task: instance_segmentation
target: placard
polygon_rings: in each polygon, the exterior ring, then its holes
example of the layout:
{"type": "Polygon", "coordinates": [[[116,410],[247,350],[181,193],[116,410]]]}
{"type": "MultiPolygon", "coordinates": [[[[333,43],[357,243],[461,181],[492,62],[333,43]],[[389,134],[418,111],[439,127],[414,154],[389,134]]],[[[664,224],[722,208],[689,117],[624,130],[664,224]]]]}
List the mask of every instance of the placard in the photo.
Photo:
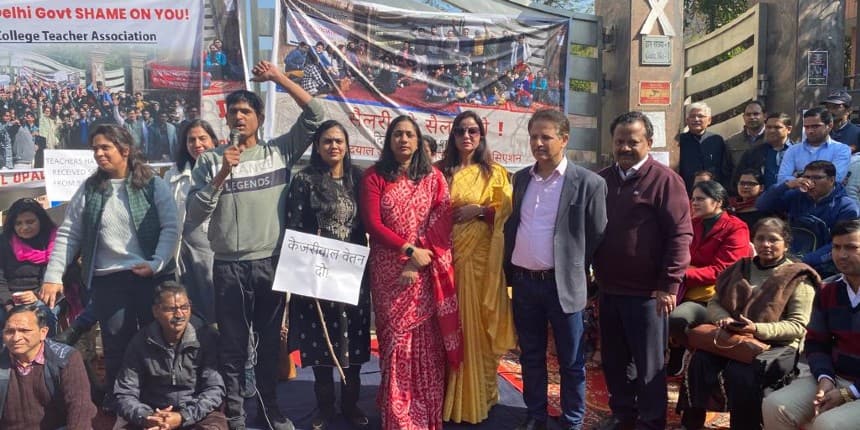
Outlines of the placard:
{"type": "Polygon", "coordinates": [[[44,163],[44,172],[46,193],[50,202],[62,202],[69,201],[80,186],[97,168],[93,155],[93,150],[45,150],[44,163]]]}
{"type": "Polygon", "coordinates": [[[288,229],[286,229],[272,289],[276,291],[287,292],[304,296],[357,305],[364,269],[368,259],[369,248],[364,246],[288,229]]]}

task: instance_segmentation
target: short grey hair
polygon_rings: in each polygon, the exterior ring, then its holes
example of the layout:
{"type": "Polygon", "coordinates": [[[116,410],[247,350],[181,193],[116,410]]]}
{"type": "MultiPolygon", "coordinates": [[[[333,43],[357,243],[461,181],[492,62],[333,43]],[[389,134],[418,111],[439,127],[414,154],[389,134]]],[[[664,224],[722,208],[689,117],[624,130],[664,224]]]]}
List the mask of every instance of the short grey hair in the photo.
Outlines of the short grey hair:
{"type": "Polygon", "coordinates": [[[708,117],[712,116],[712,112],[710,107],[706,103],[702,102],[697,102],[691,104],[687,106],[686,114],[688,115],[693,110],[699,110],[708,117]]]}

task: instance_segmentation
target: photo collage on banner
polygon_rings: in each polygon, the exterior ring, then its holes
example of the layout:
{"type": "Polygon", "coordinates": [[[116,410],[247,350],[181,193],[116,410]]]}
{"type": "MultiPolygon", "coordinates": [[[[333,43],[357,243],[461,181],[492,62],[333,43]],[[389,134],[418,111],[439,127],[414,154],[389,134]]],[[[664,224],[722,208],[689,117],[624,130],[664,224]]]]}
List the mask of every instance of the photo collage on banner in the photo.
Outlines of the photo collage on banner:
{"type": "MultiPolygon", "coordinates": [[[[566,59],[564,50],[570,20],[468,13],[428,12],[391,8],[360,2],[328,0],[282,0],[282,17],[278,50],[279,66],[306,90],[323,101],[330,115],[350,128],[352,157],[359,160],[377,160],[382,147],[385,131],[391,119],[402,114],[411,115],[422,127],[422,132],[434,136],[439,143],[438,159],[448,140],[453,118],[463,110],[475,110],[483,120],[493,159],[508,167],[528,165],[532,159],[528,146],[527,121],[534,111],[550,107],[563,109],[566,59]]],[[[268,114],[275,116],[275,135],[284,133],[292,122],[285,119],[298,115],[298,109],[283,92],[268,114]]]]}
{"type": "Polygon", "coordinates": [[[91,0],[66,1],[34,0],[25,3],[10,1],[0,3],[5,24],[0,32],[0,96],[3,102],[3,133],[12,136],[16,167],[23,169],[43,166],[45,149],[89,149],[88,135],[97,125],[112,123],[125,124],[149,161],[169,162],[175,149],[177,129],[200,100],[201,36],[202,1],[129,0],[120,3],[91,0]]]}

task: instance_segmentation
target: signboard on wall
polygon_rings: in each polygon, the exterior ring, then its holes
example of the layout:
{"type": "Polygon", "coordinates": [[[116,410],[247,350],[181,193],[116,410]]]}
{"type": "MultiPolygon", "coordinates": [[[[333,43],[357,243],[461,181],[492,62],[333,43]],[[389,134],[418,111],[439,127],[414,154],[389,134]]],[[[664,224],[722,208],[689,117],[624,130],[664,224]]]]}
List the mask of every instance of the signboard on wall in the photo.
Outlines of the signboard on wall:
{"type": "Polygon", "coordinates": [[[640,65],[670,66],[672,62],[672,53],[671,38],[667,36],[660,36],[644,35],[641,37],[640,50],[640,65]]]}
{"type": "Polygon", "coordinates": [[[827,86],[829,67],[829,51],[809,51],[808,56],[808,68],[807,85],[812,86],[827,86]]]}
{"type": "Polygon", "coordinates": [[[663,106],[671,104],[671,82],[667,81],[639,81],[639,105],[659,105],[663,106]]]}

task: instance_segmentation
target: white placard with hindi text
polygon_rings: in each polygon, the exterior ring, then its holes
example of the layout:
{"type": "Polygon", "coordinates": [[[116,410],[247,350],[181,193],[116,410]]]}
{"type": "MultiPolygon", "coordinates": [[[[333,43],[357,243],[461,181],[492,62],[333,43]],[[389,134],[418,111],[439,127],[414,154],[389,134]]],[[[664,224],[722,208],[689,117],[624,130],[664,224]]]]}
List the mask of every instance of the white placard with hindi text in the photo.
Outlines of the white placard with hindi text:
{"type": "Polygon", "coordinates": [[[69,201],[80,186],[98,167],[94,159],[92,150],[46,150],[44,157],[44,173],[46,193],[49,201],[54,202],[62,202],[69,201]]]}
{"type": "Polygon", "coordinates": [[[292,293],[305,296],[357,305],[364,269],[368,259],[369,248],[364,246],[287,229],[285,233],[272,290],[292,293]]]}

